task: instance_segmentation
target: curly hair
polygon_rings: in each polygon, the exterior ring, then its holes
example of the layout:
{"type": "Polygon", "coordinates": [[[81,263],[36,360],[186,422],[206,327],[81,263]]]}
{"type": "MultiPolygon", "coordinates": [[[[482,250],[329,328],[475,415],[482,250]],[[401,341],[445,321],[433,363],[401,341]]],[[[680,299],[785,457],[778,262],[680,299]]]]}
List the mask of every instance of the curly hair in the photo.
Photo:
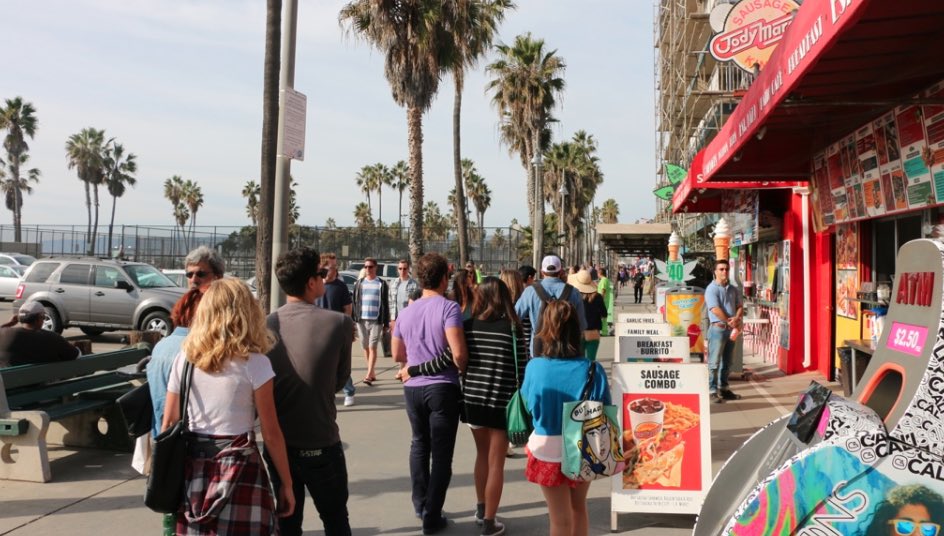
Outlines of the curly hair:
{"type": "Polygon", "coordinates": [[[944,524],[944,498],[936,492],[923,485],[915,484],[898,486],[891,490],[883,501],[879,503],[874,512],[873,518],[864,536],[883,536],[889,534],[888,525],[889,521],[896,518],[901,508],[910,504],[926,506],[932,522],[939,524],[944,524]]]}
{"type": "Polygon", "coordinates": [[[435,253],[427,253],[417,261],[416,272],[417,279],[422,289],[427,290],[433,290],[439,288],[443,278],[447,276],[449,268],[448,261],[442,255],[435,253]]]}
{"type": "Polygon", "coordinates": [[[266,353],[274,345],[275,339],[267,328],[264,312],[246,284],[236,278],[224,278],[213,282],[205,293],[191,325],[190,331],[182,346],[188,360],[204,372],[219,373],[230,358],[248,359],[250,353],[266,353]]]}

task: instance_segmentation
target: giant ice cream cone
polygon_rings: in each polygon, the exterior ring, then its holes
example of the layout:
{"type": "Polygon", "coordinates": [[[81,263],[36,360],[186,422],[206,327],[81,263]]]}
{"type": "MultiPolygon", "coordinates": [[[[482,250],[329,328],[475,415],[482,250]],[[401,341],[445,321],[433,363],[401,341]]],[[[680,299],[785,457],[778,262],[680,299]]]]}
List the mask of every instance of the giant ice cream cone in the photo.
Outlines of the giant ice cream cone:
{"type": "Polygon", "coordinates": [[[673,231],[670,236],[668,243],[669,261],[678,261],[678,254],[681,246],[681,242],[680,238],[677,233],[673,231]]]}
{"type": "Polygon", "coordinates": [[[716,259],[729,259],[729,252],[731,237],[729,225],[722,217],[716,224],[714,234],[714,242],[716,253],[716,259]]]}
{"type": "Polygon", "coordinates": [[[681,246],[675,245],[669,245],[668,248],[669,256],[668,256],[670,261],[678,261],[678,254],[681,246]]]}

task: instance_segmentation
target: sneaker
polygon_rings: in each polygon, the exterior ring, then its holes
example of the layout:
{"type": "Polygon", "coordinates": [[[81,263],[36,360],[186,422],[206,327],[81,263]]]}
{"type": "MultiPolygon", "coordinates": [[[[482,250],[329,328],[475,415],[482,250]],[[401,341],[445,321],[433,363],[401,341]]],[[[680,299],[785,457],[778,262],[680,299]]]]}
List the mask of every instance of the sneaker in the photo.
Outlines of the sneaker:
{"type": "Polygon", "coordinates": [[[725,399],[717,393],[710,393],[709,396],[710,400],[714,403],[724,403],[725,399]]]}
{"type": "Polygon", "coordinates": [[[734,392],[729,389],[721,389],[720,393],[720,397],[725,400],[741,400],[742,396],[734,392]]]}
{"type": "Polygon", "coordinates": [[[492,519],[493,520],[483,520],[483,526],[482,530],[480,534],[483,536],[500,536],[505,534],[505,529],[504,525],[496,520],[492,519]]]}
{"type": "Polygon", "coordinates": [[[353,406],[355,404],[355,400],[353,395],[349,395],[351,396],[345,396],[343,406],[348,407],[353,406]]]}
{"type": "Polygon", "coordinates": [[[422,531],[424,535],[429,535],[438,533],[448,527],[448,521],[446,517],[442,515],[435,519],[430,518],[429,513],[424,516],[422,531]]]}
{"type": "Polygon", "coordinates": [[[484,519],[484,513],[485,507],[484,503],[477,503],[476,508],[474,515],[475,523],[480,526],[483,525],[484,519]]]}

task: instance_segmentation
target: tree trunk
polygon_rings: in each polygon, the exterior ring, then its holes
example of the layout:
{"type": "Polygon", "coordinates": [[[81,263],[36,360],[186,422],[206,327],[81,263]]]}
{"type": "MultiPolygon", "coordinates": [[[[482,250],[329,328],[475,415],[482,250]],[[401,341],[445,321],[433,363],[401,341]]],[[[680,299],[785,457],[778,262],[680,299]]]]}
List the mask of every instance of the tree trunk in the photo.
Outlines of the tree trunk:
{"type": "Polygon", "coordinates": [[[399,188],[398,184],[399,199],[398,216],[398,223],[399,227],[398,234],[398,238],[402,238],[403,234],[402,206],[403,190],[399,188]]]}
{"type": "Polygon", "coordinates": [[[411,177],[411,193],[409,247],[412,265],[416,266],[424,251],[423,236],[423,208],[424,196],[423,185],[422,152],[423,135],[422,130],[422,110],[414,106],[410,106],[407,111],[408,121],[408,135],[409,161],[411,177]]]}
{"type": "Polygon", "coordinates": [[[276,151],[279,105],[279,83],[282,0],[267,0],[266,35],[264,61],[263,118],[261,153],[260,194],[258,209],[258,219],[255,266],[256,283],[258,299],[264,311],[268,313],[270,309],[270,289],[272,258],[274,195],[276,167],[276,151]]]}
{"type": "Polygon", "coordinates": [[[85,188],[87,212],[87,223],[86,246],[86,253],[91,255],[91,235],[92,217],[91,200],[90,183],[87,181],[83,181],[85,188]]]}
{"type": "Polygon", "coordinates": [[[455,93],[453,115],[453,139],[454,175],[457,207],[453,207],[456,215],[459,247],[460,265],[464,266],[469,260],[469,242],[468,221],[466,217],[466,200],[461,165],[461,136],[460,132],[461,110],[464,76],[462,70],[455,70],[453,74],[455,85],[455,93]]]}
{"type": "Polygon", "coordinates": [[[22,195],[20,177],[20,154],[11,154],[11,171],[13,184],[14,200],[14,205],[13,209],[14,217],[14,240],[18,243],[22,241],[21,230],[21,215],[22,195]]]}
{"type": "MultiPolygon", "coordinates": [[[[543,179],[541,169],[535,166],[535,175],[534,184],[535,188],[534,203],[534,208],[536,224],[538,231],[534,234],[535,238],[533,246],[533,258],[536,269],[540,270],[540,264],[544,250],[544,208],[543,179]]],[[[532,145],[536,155],[540,153],[540,135],[541,129],[539,123],[534,128],[532,145]]]]}
{"type": "Polygon", "coordinates": [[[99,207],[100,205],[98,191],[98,183],[93,184],[94,204],[94,219],[91,238],[89,255],[94,257],[97,244],[97,234],[99,218],[99,207]]]}
{"type": "Polygon", "coordinates": [[[108,231],[108,253],[110,257],[112,249],[113,229],[113,225],[115,216],[116,206],[116,201],[117,197],[113,195],[113,201],[110,221],[108,231]]]}
{"type": "Polygon", "coordinates": [[[478,212],[477,216],[478,222],[479,231],[480,239],[480,244],[479,263],[484,262],[485,252],[485,245],[484,222],[484,212],[478,212]]]}
{"type": "Polygon", "coordinates": [[[378,185],[378,227],[382,228],[382,189],[383,185],[381,181],[378,185]]]}
{"type": "Polygon", "coordinates": [[[526,197],[528,208],[529,223],[533,230],[535,229],[534,194],[534,167],[532,161],[534,153],[531,144],[531,140],[525,140],[525,158],[527,162],[525,166],[527,179],[526,180],[526,197]]]}

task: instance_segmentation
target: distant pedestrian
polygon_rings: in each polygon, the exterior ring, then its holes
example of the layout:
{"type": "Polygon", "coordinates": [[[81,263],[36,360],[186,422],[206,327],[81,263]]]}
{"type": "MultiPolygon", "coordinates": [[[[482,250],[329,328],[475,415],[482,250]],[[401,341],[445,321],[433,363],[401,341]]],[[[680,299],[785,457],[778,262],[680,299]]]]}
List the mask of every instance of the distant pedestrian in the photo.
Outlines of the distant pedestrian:
{"type": "Polygon", "coordinates": [[[391,333],[395,328],[395,322],[400,313],[409,303],[410,296],[419,289],[419,285],[417,281],[412,278],[410,271],[411,267],[411,263],[409,259],[404,258],[399,260],[397,265],[398,277],[391,286],[390,291],[391,293],[389,298],[391,322],[390,329],[391,333]]]}
{"type": "MultiPolygon", "coordinates": [[[[515,307],[516,314],[522,319],[526,318],[534,331],[540,327],[538,316],[545,302],[561,299],[566,292],[566,298],[578,311],[578,319],[582,331],[586,328],[583,317],[583,302],[579,294],[562,279],[563,272],[560,258],[555,255],[547,255],[542,261],[542,280],[527,287],[517,301],[515,307]],[[542,292],[546,297],[542,297],[542,292]]],[[[535,355],[535,337],[531,337],[529,343],[529,355],[535,355]]]]}
{"type": "Polygon", "coordinates": [[[472,260],[469,260],[465,266],[465,270],[472,274],[473,287],[481,283],[483,277],[481,272],[472,260]]]}
{"type": "Polygon", "coordinates": [[[586,329],[583,333],[583,347],[586,357],[592,361],[595,361],[600,342],[602,327],[606,321],[608,314],[602,297],[597,291],[597,287],[591,279],[588,271],[582,270],[576,274],[568,278],[568,283],[581,293],[586,329]]]}
{"type": "Polygon", "coordinates": [[[472,309],[474,282],[474,273],[464,269],[461,269],[456,272],[452,279],[452,288],[448,298],[459,304],[460,309],[462,313],[463,320],[470,318],[472,314],[472,309]]]}
{"type": "Polygon", "coordinates": [[[527,480],[540,486],[546,502],[550,521],[549,535],[555,536],[587,535],[589,530],[587,496],[591,482],[570,480],[561,471],[563,411],[563,403],[579,400],[586,384],[590,367],[596,367],[588,399],[610,404],[611,400],[606,374],[601,364],[589,361],[580,352],[581,330],[577,310],[569,303],[559,300],[547,304],[542,315],[541,325],[535,337],[542,352],[530,360],[527,366],[522,391],[533,419],[534,430],[529,439],[527,447],[528,457],[525,474],[527,480]]]}
{"type": "MultiPolygon", "coordinates": [[[[278,521],[282,536],[298,536],[302,534],[303,508],[306,487],[321,518],[326,535],[350,536],[351,532],[348,516],[348,477],[345,458],[338,427],[335,395],[350,378],[353,323],[349,315],[316,307],[314,303],[325,291],[324,279],[328,270],[320,267],[318,252],[308,246],[287,251],[277,261],[275,273],[280,286],[287,296],[285,304],[267,317],[267,325],[277,336],[278,340],[268,353],[275,373],[275,405],[281,427],[284,432],[296,508],[293,514],[278,521]]],[[[276,487],[281,481],[276,471],[272,476],[276,487]]],[[[270,452],[266,444],[266,458],[271,462],[270,452]]]]}
{"type": "Polygon", "coordinates": [[[527,265],[523,265],[518,268],[519,273],[521,274],[524,286],[526,287],[534,283],[537,272],[533,266],[527,265]]]}
{"type": "Polygon", "coordinates": [[[188,283],[190,289],[198,288],[204,292],[212,282],[224,277],[225,269],[225,264],[219,253],[214,249],[204,246],[200,246],[189,252],[184,261],[185,273],[188,283]]]}
{"type": "Polygon", "coordinates": [[[179,405],[182,375],[187,361],[193,365],[188,407],[190,433],[186,466],[184,502],[177,517],[177,534],[258,535],[278,534],[276,515],[289,516],[295,509],[292,479],[273,396],[273,371],[269,359],[264,354],[273,344],[272,336],[266,328],[264,313],[246,284],[236,279],[219,279],[208,286],[181,351],[175,360],[169,380],[162,430],[166,430],[181,418],[179,405]],[[267,473],[258,450],[253,430],[257,414],[261,427],[264,443],[274,462],[273,466],[282,481],[278,491],[278,512],[267,473]]]}
{"type": "Polygon", "coordinates": [[[709,385],[709,396],[714,402],[721,403],[727,400],[738,400],[742,396],[731,391],[728,382],[735,344],[732,338],[732,331],[742,329],[743,301],[740,290],[730,283],[728,260],[722,259],[715,262],[715,278],[705,290],[705,305],[708,310],[708,316],[710,324],[707,340],[708,347],[709,385]]]}
{"type": "Polygon", "coordinates": [[[0,329],[0,368],[27,364],[49,363],[73,360],[80,356],[81,352],[78,348],[56,332],[42,329],[46,316],[44,305],[37,300],[22,304],[14,318],[0,329]]]}
{"type": "MultiPolygon", "coordinates": [[[[403,385],[407,413],[412,429],[412,437],[410,453],[410,469],[413,509],[421,519],[424,534],[433,534],[445,529],[448,523],[442,511],[452,474],[452,462],[459,419],[460,392],[457,368],[452,368],[434,375],[408,378],[403,385]]],[[[465,370],[467,359],[461,312],[457,303],[443,296],[448,283],[446,258],[433,252],[422,256],[416,267],[417,278],[423,290],[422,297],[407,307],[399,316],[392,339],[394,358],[397,362],[412,366],[436,359],[449,347],[458,370],[465,370]]]]}
{"type": "MultiPolygon", "coordinates": [[[[347,316],[352,316],[352,297],[347,285],[338,276],[336,253],[329,252],[321,255],[322,268],[327,270],[324,280],[324,294],[315,301],[316,305],[324,309],[342,313],[347,316]]],[[[344,396],[344,406],[349,407],[355,404],[356,389],[353,383],[353,379],[349,376],[347,381],[342,389],[344,396]]],[[[356,326],[352,325],[352,339],[356,331],[356,326]]]]}
{"type": "Polygon", "coordinates": [[[353,317],[357,325],[362,348],[366,351],[367,371],[363,382],[369,386],[376,380],[377,347],[381,340],[384,331],[388,329],[390,316],[388,299],[389,293],[387,283],[377,276],[377,263],[376,259],[368,257],[363,264],[367,274],[355,284],[353,302],[353,317]]]}
{"type": "Polygon", "coordinates": [[[607,317],[603,323],[601,330],[601,334],[605,336],[609,335],[610,326],[613,322],[613,307],[615,299],[614,291],[612,283],[608,277],[608,273],[607,269],[601,267],[599,271],[600,277],[597,286],[597,291],[603,298],[607,313],[607,317]]]}
{"type": "Polygon", "coordinates": [[[521,276],[520,272],[515,270],[506,269],[501,271],[500,278],[505,284],[508,287],[513,303],[516,303],[518,299],[523,292],[525,286],[521,276]]]}
{"type": "Polygon", "coordinates": [[[643,295],[643,287],[645,280],[645,276],[641,270],[636,270],[633,276],[634,298],[634,304],[641,304],[643,295]]]}
{"type": "Polygon", "coordinates": [[[176,302],[171,312],[171,319],[175,329],[167,336],[161,339],[154,347],[146,368],[147,379],[151,395],[154,417],[152,433],[155,438],[160,431],[164,410],[168,381],[174,361],[181,348],[184,341],[189,332],[189,327],[195,315],[203,294],[199,289],[191,289],[176,302]]]}

